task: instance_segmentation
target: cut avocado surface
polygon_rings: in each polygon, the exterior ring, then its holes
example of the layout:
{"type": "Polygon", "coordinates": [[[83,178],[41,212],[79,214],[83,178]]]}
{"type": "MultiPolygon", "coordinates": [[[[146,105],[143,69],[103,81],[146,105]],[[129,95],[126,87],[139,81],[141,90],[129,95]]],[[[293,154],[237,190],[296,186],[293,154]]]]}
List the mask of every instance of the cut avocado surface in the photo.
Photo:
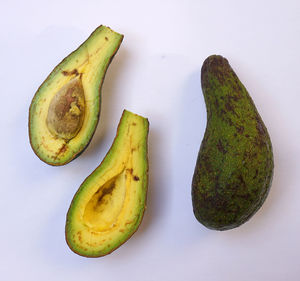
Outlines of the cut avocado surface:
{"type": "Polygon", "coordinates": [[[55,68],[39,88],[34,97],[31,104],[29,114],[29,133],[31,146],[38,157],[45,162],[51,165],[63,165],[69,162],[79,155],[88,145],[95,131],[99,119],[101,99],[101,89],[106,71],[111,61],[118,49],[124,36],[115,32],[109,28],[104,26],[99,26],[81,46],[67,57],[58,65],[55,68]]]}
{"type": "Polygon", "coordinates": [[[80,255],[88,257],[99,257],[109,254],[130,238],[132,234],[136,231],[142,219],[145,208],[148,179],[147,141],[149,124],[147,119],[125,110],[120,121],[115,139],[109,151],[100,165],[84,181],[75,195],[73,199],[67,215],[66,226],[66,240],[71,250],[80,255]]]}

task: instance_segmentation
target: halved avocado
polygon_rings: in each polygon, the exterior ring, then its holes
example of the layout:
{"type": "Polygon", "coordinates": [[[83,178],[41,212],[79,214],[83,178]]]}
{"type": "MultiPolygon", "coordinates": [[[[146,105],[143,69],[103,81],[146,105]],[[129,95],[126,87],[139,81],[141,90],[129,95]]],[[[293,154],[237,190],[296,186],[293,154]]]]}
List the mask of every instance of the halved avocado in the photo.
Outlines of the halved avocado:
{"type": "Polygon", "coordinates": [[[88,145],[95,131],[99,119],[101,99],[101,89],[106,71],[112,59],[116,53],[123,39],[123,35],[115,32],[109,28],[104,26],[99,26],[81,46],[67,57],[57,66],[54,69],[38,90],[35,95],[30,106],[29,117],[29,134],[31,146],[38,157],[49,165],[63,165],[69,162],[79,155],[88,145]]]}
{"type": "Polygon", "coordinates": [[[142,219],[145,208],[148,179],[147,141],[149,124],[147,119],[132,113],[125,110],[120,121],[115,139],[109,151],[102,162],[82,184],[73,199],[67,215],[66,226],[66,240],[71,250],[80,255],[88,257],[99,257],[109,254],[130,238],[132,234],[136,231],[142,219]]]}

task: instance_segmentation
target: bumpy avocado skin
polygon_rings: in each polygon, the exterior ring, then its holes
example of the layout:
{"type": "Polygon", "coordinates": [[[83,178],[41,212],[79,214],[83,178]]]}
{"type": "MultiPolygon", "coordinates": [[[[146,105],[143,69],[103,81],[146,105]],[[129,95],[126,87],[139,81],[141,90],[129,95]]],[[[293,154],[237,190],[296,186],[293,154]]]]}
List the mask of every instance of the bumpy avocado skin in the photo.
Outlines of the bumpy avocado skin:
{"type": "Polygon", "coordinates": [[[194,214],[197,220],[208,228],[218,230],[228,230],[239,226],[251,218],[262,205],[266,198],[271,185],[274,165],[271,141],[266,128],[249,94],[225,58],[213,54],[205,60],[201,72],[201,83],[207,109],[207,125],[198,156],[192,182],[192,200],[194,214]]]}

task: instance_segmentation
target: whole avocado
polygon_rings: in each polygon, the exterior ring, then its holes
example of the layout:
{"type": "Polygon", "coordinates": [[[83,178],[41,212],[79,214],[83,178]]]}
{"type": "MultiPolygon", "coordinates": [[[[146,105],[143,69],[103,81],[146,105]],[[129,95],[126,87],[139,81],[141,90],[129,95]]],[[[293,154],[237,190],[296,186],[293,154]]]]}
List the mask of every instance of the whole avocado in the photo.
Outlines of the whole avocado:
{"type": "Polygon", "coordinates": [[[201,71],[201,83],[207,111],[207,125],[198,156],[192,182],[192,200],[194,214],[198,221],[208,228],[218,230],[228,230],[239,226],[251,218],[262,205],[266,198],[271,185],[274,165],[271,141],[266,128],[249,94],[225,58],[217,55],[212,55],[204,61],[201,71]]]}

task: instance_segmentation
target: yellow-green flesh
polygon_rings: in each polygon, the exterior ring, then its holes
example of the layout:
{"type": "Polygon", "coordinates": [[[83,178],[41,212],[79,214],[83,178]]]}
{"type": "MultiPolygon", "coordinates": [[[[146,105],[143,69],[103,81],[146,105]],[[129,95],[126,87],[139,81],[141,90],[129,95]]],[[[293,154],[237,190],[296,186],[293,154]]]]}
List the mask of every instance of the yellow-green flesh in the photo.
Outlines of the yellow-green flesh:
{"type": "Polygon", "coordinates": [[[99,26],[91,35],[80,47],[61,62],[52,72],[38,90],[33,99],[30,107],[29,120],[29,132],[31,144],[33,149],[40,159],[51,165],[59,165],[66,164],[77,156],[88,144],[96,128],[99,118],[101,97],[100,92],[104,77],[109,64],[114,55],[117,51],[121,43],[123,36],[104,26],[99,26]],[[53,98],[63,86],[76,77],[80,77],[84,93],[85,103],[83,123],[78,133],[72,138],[68,140],[56,136],[52,134],[47,126],[47,118],[49,106],[53,98]]]}
{"type": "Polygon", "coordinates": [[[125,110],[120,121],[116,137],[112,146],[101,164],[83,183],[74,197],[67,215],[66,230],[66,239],[69,246],[73,251],[81,255],[89,257],[96,257],[103,256],[113,251],[128,239],[136,230],[141,222],[145,207],[148,177],[147,145],[148,127],[148,120],[142,117],[125,110]]]}

